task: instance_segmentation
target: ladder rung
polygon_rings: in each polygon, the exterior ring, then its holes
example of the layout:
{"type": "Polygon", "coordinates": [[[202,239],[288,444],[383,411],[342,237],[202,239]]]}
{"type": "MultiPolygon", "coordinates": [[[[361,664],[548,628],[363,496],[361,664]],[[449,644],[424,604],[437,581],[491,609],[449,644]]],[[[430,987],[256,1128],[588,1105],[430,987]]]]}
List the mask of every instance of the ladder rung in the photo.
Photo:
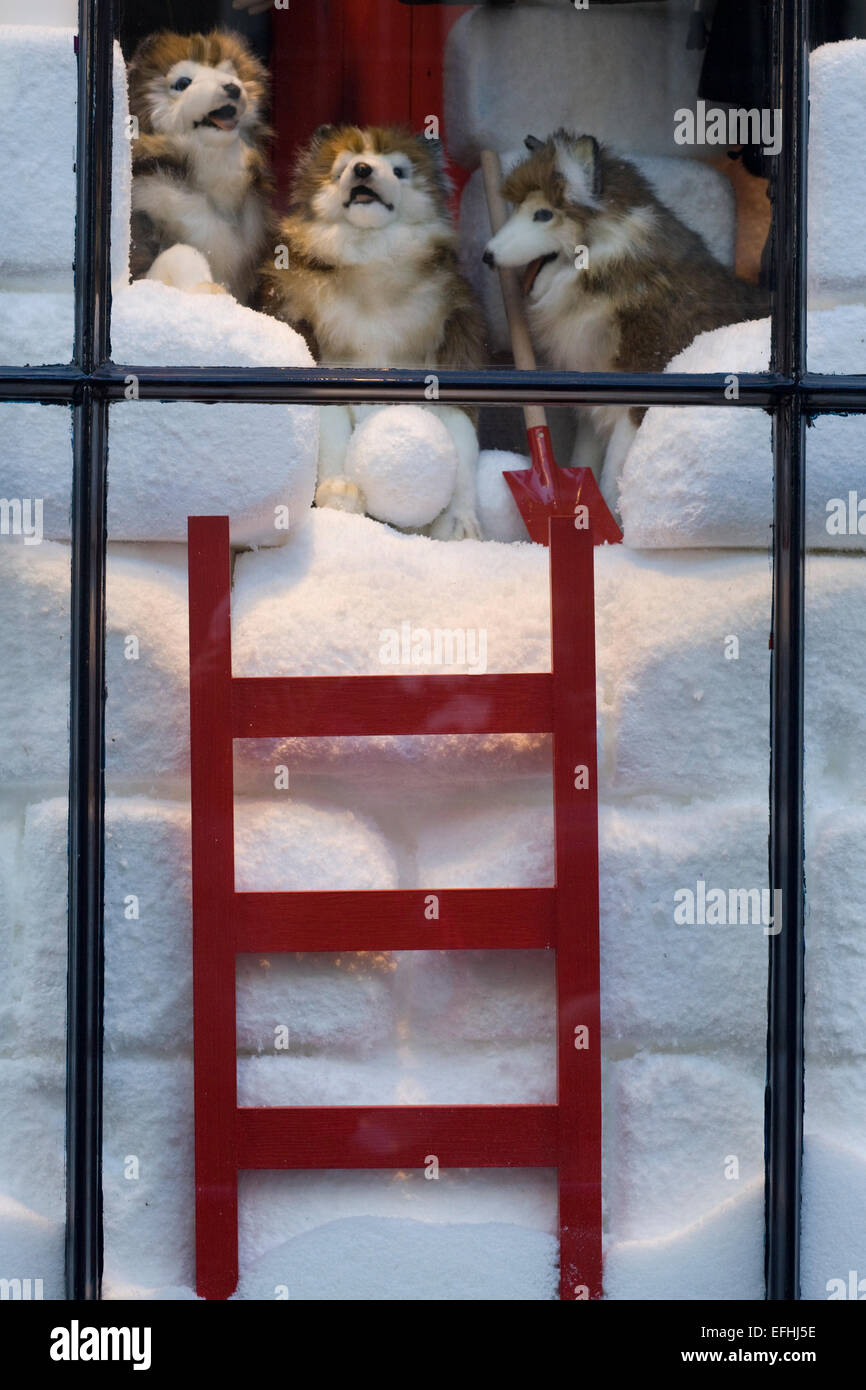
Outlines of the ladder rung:
{"type": "Polygon", "coordinates": [[[557,1105],[437,1105],[425,1106],[295,1107],[238,1108],[237,1163],[240,1169],[302,1169],[423,1168],[428,1157],[434,1154],[442,1167],[551,1167],[557,1164],[557,1105]]]}
{"type": "Polygon", "coordinates": [[[386,734],[543,733],[552,729],[552,676],[544,672],[523,674],[314,677],[235,677],[232,681],[232,737],[237,738],[340,736],[373,736],[386,734]]]}
{"type": "Polygon", "coordinates": [[[555,946],[555,888],[500,888],[492,889],[245,892],[234,893],[235,951],[255,953],[305,951],[491,949],[546,949],[555,946]],[[425,916],[435,908],[439,918],[425,916]]]}

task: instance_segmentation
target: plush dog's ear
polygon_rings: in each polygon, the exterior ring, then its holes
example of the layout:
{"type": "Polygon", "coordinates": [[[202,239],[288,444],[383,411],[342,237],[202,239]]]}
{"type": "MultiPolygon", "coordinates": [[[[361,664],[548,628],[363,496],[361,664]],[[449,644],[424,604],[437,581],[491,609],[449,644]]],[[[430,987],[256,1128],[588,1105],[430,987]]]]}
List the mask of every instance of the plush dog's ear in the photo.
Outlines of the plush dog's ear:
{"type": "Polygon", "coordinates": [[[528,134],[524,140],[525,147],[531,152],[533,152],[544,147],[545,142],[539,139],[532,134],[528,134]]]}
{"type": "Polygon", "coordinates": [[[570,202],[591,207],[598,205],[602,189],[600,149],[596,138],[586,135],[575,137],[566,131],[558,131],[554,138],[556,153],[556,166],[565,181],[566,192],[570,202]]]}

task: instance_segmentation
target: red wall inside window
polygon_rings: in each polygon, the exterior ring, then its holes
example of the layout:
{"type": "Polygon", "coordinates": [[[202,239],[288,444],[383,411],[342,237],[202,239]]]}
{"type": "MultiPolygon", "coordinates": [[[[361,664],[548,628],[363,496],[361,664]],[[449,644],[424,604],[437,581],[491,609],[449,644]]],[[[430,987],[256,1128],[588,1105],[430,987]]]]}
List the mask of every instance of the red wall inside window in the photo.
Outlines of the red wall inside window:
{"type": "MultiPolygon", "coordinates": [[[[319,124],[349,120],[361,124],[406,124],[421,132],[426,115],[436,114],[447,146],[443,117],[442,57],[447,33],[467,7],[436,5],[408,6],[393,0],[317,0],[312,4],[299,4],[279,13],[272,27],[273,121],[277,136],[274,149],[274,164],[278,185],[278,205],[285,206],[289,178],[297,149],[305,144],[319,124]]],[[[461,171],[454,170],[458,183],[462,183],[461,171]]]]}

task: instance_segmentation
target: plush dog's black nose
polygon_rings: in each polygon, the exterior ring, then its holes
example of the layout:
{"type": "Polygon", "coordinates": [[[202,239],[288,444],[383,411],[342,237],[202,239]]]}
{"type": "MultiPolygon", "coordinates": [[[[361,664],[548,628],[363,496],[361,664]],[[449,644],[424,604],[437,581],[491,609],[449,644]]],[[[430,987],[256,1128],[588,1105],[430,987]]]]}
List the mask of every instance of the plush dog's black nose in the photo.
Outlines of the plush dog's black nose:
{"type": "Polygon", "coordinates": [[[371,177],[373,170],[371,166],[364,162],[357,162],[354,167],[354,174],[359,179],[367,179],[371,177]]]}
{"type": "Polygon", "coordinates": [[[495,264],[495,258],[493,253],[488,249],[484,251],[482,258],[484,264],[491,268],[493,268],[495,264]]]}
{"type": "Polygon", "coordinates": [[[224,84],[224,92],[229,98],[235,100],[239,99],[241,95],[241,91],[240,87],[233,83],[224,84]]]}

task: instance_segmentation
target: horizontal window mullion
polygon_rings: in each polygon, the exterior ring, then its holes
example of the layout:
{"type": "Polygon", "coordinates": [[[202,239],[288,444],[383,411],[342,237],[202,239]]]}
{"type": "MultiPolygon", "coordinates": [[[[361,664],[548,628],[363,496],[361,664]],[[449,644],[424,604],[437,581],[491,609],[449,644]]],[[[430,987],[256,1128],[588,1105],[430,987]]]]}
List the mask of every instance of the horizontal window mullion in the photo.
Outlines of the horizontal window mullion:
{"type": "MultiPolygon", "coordinates": [[[[0,367],[0,400],[75,404],[89,383],[96,398],[120,401],[129,397],[130,378],[134,378],[138,398],[168,401],[257,401],[267,403],[399,402],[409,400],[429,400],[429,373],[362,371],[327,369],[139,367],[106,364],[89,375],[73,366],[0,367]]],[[[738,374],[736,399],[725,398],[731,374],[581,374],[538,371],[531,373],[492,369],[479,372],[445,372],[436,375],[440,403],[513,405],[540,404],[565,406],[608,402],[629,405],[736,406],[772,408],[781,400],[797,396],[808,415],[844,411],[866,413],[866,375],[804,374],[799,382],[780,374],[738,374]]]]}
{"type": "Polygon", "coordinates": [[[469,372],[382,371],[346,369],[213,368],[147,368],[107,365],[94,374],[91,382],[111,399],[127,398],[132,377],[138,399],[219,401],[239,400],[286,403],[397,402],[414,400],[466,405],[495,404],[499,405],[666,404],[769,406],[796,388],[793,380],[774,374],[744,374],[737,377],[737,399],[730,399],[730,374],[692,374],[526,372],[492,369],[469,372]]]}

